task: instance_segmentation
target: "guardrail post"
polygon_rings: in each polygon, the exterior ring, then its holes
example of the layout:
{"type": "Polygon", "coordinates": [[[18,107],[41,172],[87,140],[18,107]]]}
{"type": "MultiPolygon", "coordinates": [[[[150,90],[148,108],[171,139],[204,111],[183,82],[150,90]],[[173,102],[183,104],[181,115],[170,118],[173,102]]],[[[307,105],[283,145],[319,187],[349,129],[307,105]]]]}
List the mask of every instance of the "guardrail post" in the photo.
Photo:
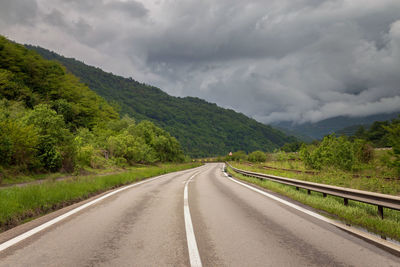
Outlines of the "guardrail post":
{"type": "Polygon", "coordinates": [[[347,206],[348,206],[348,199],[346,198],[344,198],[344,205],[347,206]]]}
{"type": "Polygon", "coordinates": [[[383,206],[378,205],[378,213],[382,219],[384,218],[383,211],[383,206]]]}
{"type": "Polygon", "coordinates": [[[323,196],[324,198],[328,196],[327,195],[326,193],[323,193],[323,196]]]}
{"type": "Polygon", "coordinates": [[[308,189],[307,192],[308,196],[309,195],[311,194],[311,190],[308,189]]]}
{"type": "Polygon", "coordinates": [[[299,187],[296,187],[296,190],[299,191],[299,187]]]}

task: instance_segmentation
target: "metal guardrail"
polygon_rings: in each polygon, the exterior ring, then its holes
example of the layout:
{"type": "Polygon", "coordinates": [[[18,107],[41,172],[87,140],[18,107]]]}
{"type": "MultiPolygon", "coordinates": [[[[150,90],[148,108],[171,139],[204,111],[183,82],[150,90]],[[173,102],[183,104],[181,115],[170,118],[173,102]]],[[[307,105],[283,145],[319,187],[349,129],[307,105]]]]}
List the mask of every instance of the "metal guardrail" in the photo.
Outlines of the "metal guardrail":
{"type": "Polygon", "coordinates": [[[322,193],[324,197],[330,195],[344,198],[344,205],[348,206],[348,200],[352,200],[356,201],[370,204],[378,206],[378,212],[383,220],[383,207],[400,211],[400,197],[389,195],[365,191],[334,186],[310,182],[294,179],[272,175],[253,172],[248,171],[235,168],[227,162],[225,163],[234,171],[243,175],[257,178],[261,179],[265,179],[284,184],[294,186],[298,190],[300,188],[307,189],[309,194],[313,191],[322,193]]]}

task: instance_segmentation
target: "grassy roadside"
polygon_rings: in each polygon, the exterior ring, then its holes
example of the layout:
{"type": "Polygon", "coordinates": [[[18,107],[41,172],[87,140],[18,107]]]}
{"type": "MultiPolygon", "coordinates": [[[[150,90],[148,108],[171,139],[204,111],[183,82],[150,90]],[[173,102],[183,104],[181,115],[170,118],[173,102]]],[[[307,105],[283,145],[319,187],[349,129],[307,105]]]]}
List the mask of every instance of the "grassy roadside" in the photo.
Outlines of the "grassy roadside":
{"type": "Polygon", "coordinates": [[[0,190],[0,232],[11,228],[28,220],[83,200],[107,190],[155,176],[167,173],[196,167],[202,165],[198,163],[189,163],[185,164],[165,164],[158,166],[149,166],[136,168],[126,172],[117,174],[102,176],[79,176],[73,179],[54,182],[48,181],[44,183],[40,184],[29,185],[24,187],[13,187],[0,190]]]}
{"type": "MultiPolygon", "coordinates": [[[[231,162],[231,166],[241,169],[256,172],[281,176],[307,181],[326,184],[362,190],[394,195],[400,195],[400,181],[395,179],[393,180],[387,179],[377,176],[364,176],[354,177],[354,173],[350,172],[346,172],[335,169],[322,170],[315,174],[311,174],[303,172],[301,173],[296,173],[291,170],[273,169],[265,169],[265,167],[278,167],[270,162],[266,163],[255,163],[251,166],[243,163],[231,162]]],[[[304,170],[301,166],[297,166],[296,170],[304,170]]]]}
{"type": "Polygon", "coordinates": [[[384,209],[385,219],[383,220],[378,216],[377,207],[372,205],[357,202],[349,200],[349,205],[344,207],[342,198],[331,196],[323,197],[322,194],[314,192],[310,195],[308,195],[306,190],[301,189],[298,191],[293,187],[266,180],[261,180],[241,175],[234,172],[228,167],[228,172],[233,176],[244,181],[252,183],[259,186],[281,194],[319,210],[322,215],[345,222],[345,223],[364,228],[371,232],[391,238],[400,242],[400,212],[388,209],[384,209]]]}
{"type": "Polygon", "coordinates": [[[53,180],[72,177],[77,176],[104,175],[117,173],[124,172],[134,169],[141,165],[135,166],[123,167],[113,166],[101,166],[104,168],[99,169],[87,167],[83,168],[78,172],[74,173],[67,173],[63,172],[47,173],[32,174],[20,173],[16,170],[6,170],[8,171],[3,170],[3,175],[1,180],[0,178],[0,186],[9,186],[17,184],[26,183],[30,183],[40,181],[49,180],[53,180]]]}

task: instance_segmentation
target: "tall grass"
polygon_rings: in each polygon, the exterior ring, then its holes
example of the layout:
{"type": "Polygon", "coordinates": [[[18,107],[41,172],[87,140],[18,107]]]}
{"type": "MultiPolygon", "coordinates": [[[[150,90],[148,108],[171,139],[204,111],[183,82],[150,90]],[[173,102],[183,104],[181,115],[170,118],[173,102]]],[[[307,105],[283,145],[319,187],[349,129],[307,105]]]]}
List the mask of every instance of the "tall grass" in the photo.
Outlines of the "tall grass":
{"type": "Polygon", "coordinates": [[[73,179],[60,181],[48,181],[42,184],[36,184],[23,187],[13,187],[0,190],[0,231],[3,231],[19,224],[28,219],[41,215],[70,204],[83,200],[101,192],[124,185],[142,180],[146,178],[172,172],[196,167],[202,165],[198,163],[188,163],[186,164],[165,164],[158,166],[139,167],[124,173],[104,176],[93,176],[77,177],[73,179]]]}

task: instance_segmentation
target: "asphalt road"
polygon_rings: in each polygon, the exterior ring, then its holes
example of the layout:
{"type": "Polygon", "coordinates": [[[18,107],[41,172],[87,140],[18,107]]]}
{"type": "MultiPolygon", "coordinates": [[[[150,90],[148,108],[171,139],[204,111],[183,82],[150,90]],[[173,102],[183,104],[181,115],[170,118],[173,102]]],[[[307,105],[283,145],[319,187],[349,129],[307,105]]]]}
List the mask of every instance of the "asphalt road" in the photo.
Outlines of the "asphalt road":
{"type": "Polygon", "coordinates": [[[188,184],[188,201],[195,240],[203,266],[400,266],[400,259],[374,246],[329,224],[290,208],[229,180],[221,171],[222,164],[210,164],[199,168],[165,175],[159,178],[118,193],[68,218],[0,253],[0,266],[190,266],[193,247],[189,249],[184,214],[184,187],[189,178],[196,174],[188,184]]]}

